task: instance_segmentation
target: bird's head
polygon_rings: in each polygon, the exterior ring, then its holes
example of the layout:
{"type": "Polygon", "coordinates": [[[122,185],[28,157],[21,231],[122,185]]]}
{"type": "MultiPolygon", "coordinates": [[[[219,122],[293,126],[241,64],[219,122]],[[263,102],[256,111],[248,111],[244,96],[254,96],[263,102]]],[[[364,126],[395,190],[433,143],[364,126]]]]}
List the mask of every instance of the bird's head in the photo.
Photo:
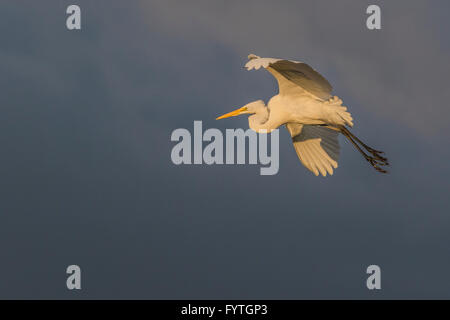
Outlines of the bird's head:
{"type": "Polygon", "coordinates": [[[218,117],[215,119],[217,120],[226,118],[240,115],[245,114],[255,114],[263,110],[266,108],[264,103],[262,100],[258,100],[247,104],[244,106],[228,113],[218,117]]]}

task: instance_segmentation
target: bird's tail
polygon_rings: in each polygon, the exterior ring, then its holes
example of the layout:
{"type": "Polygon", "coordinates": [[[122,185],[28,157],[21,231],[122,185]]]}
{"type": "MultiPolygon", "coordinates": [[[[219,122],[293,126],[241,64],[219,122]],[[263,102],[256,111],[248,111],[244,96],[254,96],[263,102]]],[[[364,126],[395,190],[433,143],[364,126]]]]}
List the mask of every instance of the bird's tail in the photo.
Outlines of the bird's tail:
{"type": "Polygon", "coordinates": [[[323,103],[329,108],[329,113],[330,119],[334,124],[339,125],[345,126],[346,125],[352,127],[353,127],[353,119],[351,115],[347,110],[347,107],[341,105],[343,104],[342,100],[336,96],[333,96],[333,97],[323,103]]]}

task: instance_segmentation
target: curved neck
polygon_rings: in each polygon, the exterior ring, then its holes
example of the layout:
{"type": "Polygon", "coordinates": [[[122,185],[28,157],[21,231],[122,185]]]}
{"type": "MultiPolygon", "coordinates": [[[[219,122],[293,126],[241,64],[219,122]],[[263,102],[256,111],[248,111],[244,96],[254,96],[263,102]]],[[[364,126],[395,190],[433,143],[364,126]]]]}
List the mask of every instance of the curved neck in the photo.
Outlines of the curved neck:
{"type": "Polygon", "coordinates": [[[264,132],[269,133],[276,129],[281,125],[280,121],[277,121],[273,116],[271,117],[270,109],[269,108],[264,106],[264,107],[259,110],[258,113],[256,113],[248,117],[249,125],[249,127],[253,130],[257,132],[264,132]]]}

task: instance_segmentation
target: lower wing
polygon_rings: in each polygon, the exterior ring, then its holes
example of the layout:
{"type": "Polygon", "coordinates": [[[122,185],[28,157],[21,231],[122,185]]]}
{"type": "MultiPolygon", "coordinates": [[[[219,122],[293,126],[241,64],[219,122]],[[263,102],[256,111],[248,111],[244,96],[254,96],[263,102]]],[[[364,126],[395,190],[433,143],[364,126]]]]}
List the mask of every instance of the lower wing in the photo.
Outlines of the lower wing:
{"type": "Polygon", "coordinates": [[[305,125],[294,123],[287,123],[286,127],[292,138],[294,147],[299,158],[303,165],[316,175],[322,174],[322,176],[326,176],[327,173],[331,175],[333,174],[333,168],[337,168],[340,149],[338,139],[338,135],[339,133],[334,130],[319,126],[305,125]]]}

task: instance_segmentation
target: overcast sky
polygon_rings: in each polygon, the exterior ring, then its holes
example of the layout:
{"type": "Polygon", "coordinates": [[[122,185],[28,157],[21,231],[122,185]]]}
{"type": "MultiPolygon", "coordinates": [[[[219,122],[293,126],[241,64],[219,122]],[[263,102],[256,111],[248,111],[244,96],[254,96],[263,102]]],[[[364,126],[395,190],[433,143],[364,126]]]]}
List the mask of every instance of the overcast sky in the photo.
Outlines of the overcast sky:
{"type": "Polygon", "coordinates": [[[136,1],[77,0],[82,10],[82,31],[67,31],[65,8],[74,1],[6,1],[0,3],[0,148],[0,298],[137,298],[141,299],[224,298],[284,299],[339,298],[450,298],[450,267],[449,156],[449,42],[448,1],[323,1],[136,1]],[[217,116],[256,99],[268,100],[277,90],[275,81],[267,71],[247,71],[242,68],[249,52],[262,56],[287,58],[307,62],[326,77],[352,113],[355,125],[353,131],[370,145],[385,151],[392,165],[389,176],[377,173],[342,137],[339,167],[331,178],[315,177],[300,164],[286,130],[280,130],[280,170],[276,176],[259,176],[259,165],[174,165],[171,160],[171,132],[179,127],[193,130],[193,120],[203,120],[203,128],[248,128],[246,117],[215,121],[217,116]],[[66,266],[77,263],[82,268],[82,291],[66,290],[66,266]],[[368,4],[379,4],[382,11],[382,29],[374,32],[365,28],[368,4]],[[381,266],[382,290],[374,292],[366,289],[366,267],[372,264],[381,266]]]}

